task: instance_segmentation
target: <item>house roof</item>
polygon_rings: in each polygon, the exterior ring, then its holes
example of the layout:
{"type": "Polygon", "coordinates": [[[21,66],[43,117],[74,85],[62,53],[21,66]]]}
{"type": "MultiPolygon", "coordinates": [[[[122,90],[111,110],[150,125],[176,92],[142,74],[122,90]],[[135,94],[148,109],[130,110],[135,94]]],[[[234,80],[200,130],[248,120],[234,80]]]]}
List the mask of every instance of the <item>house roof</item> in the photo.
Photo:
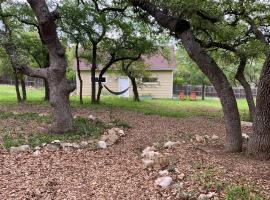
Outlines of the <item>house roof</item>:
{"type": "MultiPolygon", "coordinates": [[[[173,52],[170,59],[167,59],[166,56],[165,56],[161,54],[157,54],[150,56],[142,56],[142,58],[147,66],[148,66],[148,70],[153,71],[168,71],[176,69],[176,58],[174,50],[173,52]]],[[[85,60],[80,60],[80,69],[83,71],[92,69],[91,68],[91,64],[89,63],[85,60]]],[[[76,69],[77,64],[76,63],[76,59],[74,63],[74,68],[76,69]]],[[[102,69],[102,66],[100,65],[99,64],[98,69],[102,69]]]]}

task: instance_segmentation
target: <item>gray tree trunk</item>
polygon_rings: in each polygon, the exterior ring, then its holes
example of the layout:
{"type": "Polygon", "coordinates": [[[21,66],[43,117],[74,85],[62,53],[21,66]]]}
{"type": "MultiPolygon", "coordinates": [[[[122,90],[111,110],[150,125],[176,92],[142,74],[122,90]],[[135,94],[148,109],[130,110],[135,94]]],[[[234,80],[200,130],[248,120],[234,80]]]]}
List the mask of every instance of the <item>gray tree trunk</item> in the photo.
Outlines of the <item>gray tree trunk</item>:
{"type": "Polygon", "coordinates": [[[189,22],[185,20],[176,18],[171,16],[164,12],[155,5],[149,1],[132,0],[134,6],[137,6],[144,10],[154,17],[157,22],[163,27],[168,29],[176,34],[176,37],[182,41],[184,47],[188,53],[191,59],[193,59],[202,71],[208,78],[214,86],[220,98],[224,114],[224,119],[226,131],[226,137],[225,146],[227,151],[232,152],[238,152],[242,150],[242,138],[240,121],[240,117],[235,96],[233,91],[226,77],[222,71],[215,62],[204,50],[195,40],[191,31],[189,22]]]}
{"type": "Polygon", "coordinates": [[[65,56],[65,52],[61,44],[57,34],[56,25],[54,21],[60,16],[56,11],[50,12],[46,3],[45,0],[27,0],[36,16],[39,23],[39,27],[42,38],[48,50],[50,59],[50,64],[49,68],[43,69],[35,69],[24,68],[23,70],[26,74],[35,75],[46,78],[49,84],[50,92],[50,103],[53,109],[53,122],[50,130],[54,133],[63,133],[69,131],[73,129],[73,119],[70,107],[69,100],[69,95],[75,88],[71,86],[66,78],[66,72],[67,64],[65,56]]]}
{"type": "Polygon", "coordinates": [[[269,98],[270,94],[270,57],[269,55],[263,67],[259,83],[256,104],[257,104],[256,109],[256,114],[254,120],[253,128],[253,132],[250,137],[248,149],[248,153],[260,159],[270,159],[270,102],[269,98]]]}

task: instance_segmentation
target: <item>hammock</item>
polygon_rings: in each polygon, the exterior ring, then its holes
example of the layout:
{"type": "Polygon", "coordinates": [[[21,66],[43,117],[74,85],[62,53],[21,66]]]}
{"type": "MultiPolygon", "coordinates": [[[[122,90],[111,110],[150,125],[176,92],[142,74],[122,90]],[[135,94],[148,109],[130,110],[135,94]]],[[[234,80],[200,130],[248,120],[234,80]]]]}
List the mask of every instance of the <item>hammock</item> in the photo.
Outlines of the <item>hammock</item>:
{"type": "Polygon", "coordinates": [[[103,85],[109,92],[115,95],[121,95],[128,91],[130,87],[128,87],[128,88],[124,90],[119,92],[115,92],[111,90],[105,85],[103,85]]]}

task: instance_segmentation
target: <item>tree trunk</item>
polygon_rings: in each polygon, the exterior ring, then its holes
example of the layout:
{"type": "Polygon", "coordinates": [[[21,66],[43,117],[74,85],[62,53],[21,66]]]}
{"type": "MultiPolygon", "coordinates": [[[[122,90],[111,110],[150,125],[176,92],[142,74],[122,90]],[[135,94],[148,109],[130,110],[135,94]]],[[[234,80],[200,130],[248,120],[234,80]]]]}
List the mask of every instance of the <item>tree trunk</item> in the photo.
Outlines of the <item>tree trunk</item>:
{"type": "Polygon", "coordinates": [[[26,101],[27,100],[27,96],[25,82],[23,75],[22,76],[21,81],[21,85],[22,91],[23,101],[26,101]]]}
{"type": "Polygon", "coordinates": [[[134,97],[133,96],[134,101],[139,102],[140,100],[137,86],[136,79],[133,77],[129,75],[128,77],[130,78],[132,84],[134,97]]]}
{"type": "Polygon", "coordinates": [[[97,103],[100,103],[101,92],[102,92],[103,87],[101,82],[99,80],[98,84],[98,88],[97,99],[97,103]]]}
{"type": "Polygon", "coordinates": [[[44,80],[45,93],[44,100],[45,101],[49,101],[50,99],[50,90],[48,81],[44,78],[43,80],[44,80]]]}
{"type": "Polygon", "coordinates": [[[95,78],[97,65],[97,45],[94,43],[93,42],[92,60],[91,77],[91,103],[97,103],[96,96],[96,82],[95,78]]]}
{"type": "Polygon", "coordinates": [[[199,67],[202,71],[209,79],[215,88],[217,92],[221,102],[224,114],[224,118],[226,131],[226,137],[225,146],[227,151],[232,152],[238,152],[242,150],[242,138],[240,121],[240,117],[235,96],[232,88],[229,83],[229,82],[224,74],[213,59],[205,52],[195,40],[190,30],[188,30],[176,35],[182,40],[183,45],[188,53],[190,57],[199,67]]]}
{"type": "Polygon", "coordinates": [[[202,87],[202,100],[205,100],[205,84],[203,82],[202,87]]]}
{"type": "Polygon", "coordinates": [[[49,84],[50,92],[50,103],[53,109],[53,122],[50,130],[54,133],[62,133],[67,132],[73,130],[73,119],[70,107],[69,100],[69,95],[75,88],[71,86],[66,78],[66,72],[67,64],[65,56],[65,51],[62,46],[58,37],[57,32],[57,27],[54,21],[59,17],[59,13],[56,11],[50,12],[46,3],[45,0],[27,0],[33,10],[38,21],[41,37],[48,50],[50,59],[50,64],[49,68],[37,69],[33,69],[25,67],[23,68],[23,72],[29,75],[38,76],[42,78],[46,78],[49,84]]]}
{"type": "Polygon", "coordinates": [[[259,83],[257,96],[256,107],[256,114],[254,119],[253,128],[253,132],[250,137],[248,149],[248,153],[259,159],[270,159],[270,103],[269,99],[270,93],[270,57],[269,55],[263,67],[259,83]]]}
{"type": "Polygon", "coordinates": [[[245,80],[244,74],[242,74],[238,76],[237,79],[243,87],[245,91],[247,103],[248,103],[250,118],[253,121],[255,114],[256,108],[255,103],[253,97],[252,91],[250,86],[246,79],[245,80]]]}
{"type": "Polygon", "coordinates": [[[236,74],[235,77],[240,83],[243,87],[245,91],[246,97],[247,102],[249,107],[250,119],[253,121],[255,114],[256,107],[255,104],[253,97],[252,92],[250,85],[247,81],[245,77],[244,72],[246,66],[247,58],[245,56],[241,56],[240,54],[240,63],[236,74]]]}
{"type": "Polygon", "coordinates": [[[79,43],[76,43],[76,48],[75,53],[77,65],[77,73],[80,85],[79,91],[80,103],[81,104],[83,104],[83,96],[82,92],[83,88],[83,81],[81,75],[80,65],[79,54],[78,50],[79,48],[79,43]]]}
{"type": "Polygon", "coordinates": [[[18,76],[16,72],[16,69],[13,69],[13,72],[15,84],[15,88],[16,92],[17,100],[19,103],[23,101],[22,100],[19,87],[19,83],[18,76]]]}
{"type": "Polygon", "coordinates": [[[176,37],[182,41],[184,47],[188,53],[190,57],[199,67],[202,71],[208,78],[214,86],[220,98],[224,114],[224,118],[226,131],[226,137],[225,146],[227,151],[232,152],[238,152],[242,150],[242,138],[240,121],[240,117],[235,96],[231,86],[230,86],[229,82],[224,74],[217,64],[204,50],[196,41],[190,29],[190,25],[188,21],[171,16],[167,13],[160,9],[154,4],[147,0],[132,0],[134,6],[137,6],[144,10],[154,17],[158,24],[166,28],[175,33],[176,37]]]}

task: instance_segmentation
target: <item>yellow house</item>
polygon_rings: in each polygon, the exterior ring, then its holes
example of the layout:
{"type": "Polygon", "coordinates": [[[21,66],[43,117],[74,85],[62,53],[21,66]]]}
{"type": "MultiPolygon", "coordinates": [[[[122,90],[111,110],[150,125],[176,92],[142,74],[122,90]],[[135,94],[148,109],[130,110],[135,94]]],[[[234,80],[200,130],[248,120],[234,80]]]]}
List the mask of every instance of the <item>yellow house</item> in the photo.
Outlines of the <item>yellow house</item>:
{"type": "MultiPolygon", "coordinates": [[[[140,96],[149,96],[153,98],[173,98],[173,72],[176,67],[176,63],[175,54],[169,62],[164,56],[159,54],[160,55],[156,55],[149,57],[143,57],[145,64],[150,67],[147,68],[151,73],[150,77],[146,77],[139,80],[140,84],[138,86],[138,91],[140,96]]],[[[103,84],[109,88],[114,91],[122,91],[128,88],[130,89],[127,92],[121,95],[123,97],[133,97],[132,87],[129,79],[125,76],[118,75],[114,73],[108,73],[103,76],[104,80],[103,84]]],[[[91,64],[87,64],[85,61],[80,61],[81,76],[83,81],[83,96],[91,96],[91,64]]],[[[78,89],[80,83],[77,74],[76,82],[78,89]]],[[[103,95],[109,94],[105,88],[103,90],[103,95]]],[[[101,69],[97,69],[96,74],[97,78],[101,69]]],[[[77,88],[77,95],[79,95],[79,91],[77,88]]]]}

